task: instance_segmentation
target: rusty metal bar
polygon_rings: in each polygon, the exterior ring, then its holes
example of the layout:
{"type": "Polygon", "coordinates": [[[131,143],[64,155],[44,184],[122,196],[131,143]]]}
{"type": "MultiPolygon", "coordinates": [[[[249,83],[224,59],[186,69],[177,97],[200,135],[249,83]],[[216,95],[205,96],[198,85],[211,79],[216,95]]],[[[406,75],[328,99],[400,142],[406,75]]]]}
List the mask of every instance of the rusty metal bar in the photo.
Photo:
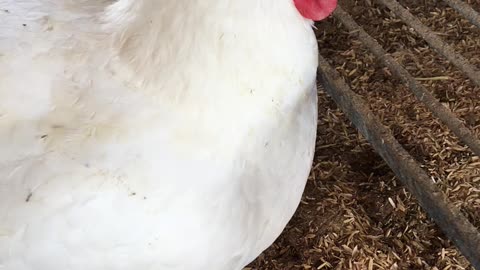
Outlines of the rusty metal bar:
{"type": "Polygon", "coordinates": [[[461,14],[467,19],[474,25],[480,28],[480,14],[467,4],[459,0],[444,0],[444,3],[445,2],[459,13],[461,14]]]}
{"type": "Polygon", "coordinates": [[[419,101],[426,105],[428,109],[447,126],[451,129],[454,134],[462,141],[478,156],[480,156],[480,141],[461,120],[458,119],[449,109],[444,106],[424,87],[420,84],[400,65],[386,52],[376,40],[369,35],[355,22],[351,16],[340,7],[338,6],[334,14],[335,18],[341,21],[344,26],[350,31],[352,36],[354,35],[386,66],[409,87],[419,101]]]}
{"type": "Polygon", "coordinates": [[[396,140],[388,129],[380,123],[379,119],[375,117],[361,97],[353,92],[321,55],[319,55],[319,79],[329,94],[353,123],[383,158],[403,183],[418,200],[422,206],[444,232],[476,269],[480,269],[480,235],[477,230],[457,208],[449,204],[445,195],[430,179],[420,166],[396,140]]]}
{"type": "Polygon", "coordinates": [[[407,9],[402,6],[395,0],[376,0],[386,6],[392,11],[405,23],[415,30],[430,46],[447,59],[458,68],[464,72],[473,83],[480,87],[480,72],[461,55],[455,52],[452,47],[441,40],[436,34],[423,24],[422,24],[420,20],[411,14],[407,9]]]}

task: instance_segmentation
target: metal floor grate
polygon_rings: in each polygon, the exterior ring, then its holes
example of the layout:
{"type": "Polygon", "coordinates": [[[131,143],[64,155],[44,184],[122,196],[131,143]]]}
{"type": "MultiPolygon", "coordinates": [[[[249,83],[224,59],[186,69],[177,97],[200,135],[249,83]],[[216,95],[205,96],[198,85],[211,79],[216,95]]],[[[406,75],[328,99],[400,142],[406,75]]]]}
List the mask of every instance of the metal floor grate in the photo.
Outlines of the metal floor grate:
{"type": "MultiPolygon", "coordinates": [[[[319,79],[327,92],[335,101],[357,128],[365,137],[388,164],[397,176],[418,200],[422,206],[438,225],[471,263],[475,269],[480,269],[480,234],[478,229],[461,213],[460,209],[449,203],[446,195],[432,182],[430,177],[394,137],[390,129],[383,125],[360,96],[354,93],[333,67],[320,54],[319,59],[319,79]]],[[[480,156],[480,141],[466,125],[451,110],[446,107],[389,54],[383,49],[381,45],[360,26],[356,23],[352,16],[339,6],[333,16],[349,30],[351,38],[358,40],[386,67],[410,89],[420,103],[421,102],[466,145],[470,148],[475,155],[480,156]]],[[[398,18],[420,35],[432,48],[460,70],[476,85],[480,87],[480,71],[450,46],[412,14],[395,0],[376,0],[378,4],[387,7],[398,18]]],[[[480,28],[480,15],[466,3],[458,0],[443,0],[450,6],[476,26],[480,28]]]]}

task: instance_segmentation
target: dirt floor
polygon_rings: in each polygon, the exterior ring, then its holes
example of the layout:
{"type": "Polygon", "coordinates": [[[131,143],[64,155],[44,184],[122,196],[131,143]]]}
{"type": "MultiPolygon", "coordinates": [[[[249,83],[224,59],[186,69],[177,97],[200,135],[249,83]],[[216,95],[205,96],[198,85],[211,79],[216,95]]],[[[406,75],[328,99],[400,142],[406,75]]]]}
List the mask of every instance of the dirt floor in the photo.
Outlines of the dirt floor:
{"type": "MultiPolygon", "coordinates": [[[[395,177],[389,168],[360,135],[320,87],[319,92],[319,119],[317,149],[314,165],[302,202],[296,214],[279,239],[249,267],[258,270],[281,269],[472,269],[466,260],[423,211],[412,196],[395,177]]],[[[350,37],[348,32],[336,19],[331,18],[317,25],[320,52],[344,77],[353,90],[363,96],[380,119],[393,130],[395,136],[431,176],[448,196],[476,226],[480,228],[480,159],[472,154],[465,146],[422,105],[418,103],[408,89],[393,77],[358,40],[350,37]]],[[[374,0],[344,0],[339,4],[351,14],[359,24],[431,91],[446,106],[453,110],[480,138],[480,88],[476,87],[456,68],[432,50],[416,33],[374,0]]],[[[480,69],[480,31],[441,1],[429,0],[404,0],[399,2],[474,64],[480,69]]],[[[480,12],[480,0],[464,0],[480,12]]]]}

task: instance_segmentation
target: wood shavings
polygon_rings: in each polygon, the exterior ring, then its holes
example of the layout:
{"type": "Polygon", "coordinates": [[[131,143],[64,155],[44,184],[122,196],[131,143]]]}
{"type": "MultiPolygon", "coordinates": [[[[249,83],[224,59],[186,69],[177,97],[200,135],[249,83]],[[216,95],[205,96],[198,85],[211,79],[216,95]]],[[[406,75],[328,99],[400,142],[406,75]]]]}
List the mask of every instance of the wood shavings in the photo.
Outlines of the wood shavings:
{"type": "MultiPolygon", "coordinates": [[[[260,257],[249,266],[252,270],[325,269],[473,269],[467,261],[439,230],[404,187],[397,180],[389,168],[350,124],[328,96],[320,88],[319,93],[319,122],[316,155],[312,172],[306,188],[302,205],[280,238],[260,257]]],[[[352,89],[369,101],[371,108],[405,148],[423,167],[431,175],[432,179],[464,213],[475,226],[480,227],[480,160],[465,146],[421,104],[417,102],[410,92],[357,41],[333,18],[317,24],[320,51],[346,80],[352,89]]],[[[389,10],[372,0],[343,0],[338,3],[400,63],[444,104],[463,120],[479,138],[480,135],[480,89],[472,84],[464,74],[435,52],[411,29],[395,17],[389,10]]],[[[428,0],[401,0],[400,3],[478,68],[480,68],[480,29],[473,26],[451,8],[440,1],[428,0]]],[[[479,12],[480,1],[465,1],[479,12]]]]}

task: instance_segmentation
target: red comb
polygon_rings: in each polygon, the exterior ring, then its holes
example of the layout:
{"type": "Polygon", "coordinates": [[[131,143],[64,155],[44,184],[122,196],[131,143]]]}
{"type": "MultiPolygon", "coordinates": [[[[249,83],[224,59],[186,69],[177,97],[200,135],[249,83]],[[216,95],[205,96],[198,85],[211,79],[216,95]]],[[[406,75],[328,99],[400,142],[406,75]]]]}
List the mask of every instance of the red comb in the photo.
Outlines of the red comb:
{"type": "Polygon", "coordinates": [[[337,0],[294,0],[295,5],[302,16],[306,18],[311,20],[318,21],[322,20],[329,16],[335,9],[337,5],[337,0]]]}

